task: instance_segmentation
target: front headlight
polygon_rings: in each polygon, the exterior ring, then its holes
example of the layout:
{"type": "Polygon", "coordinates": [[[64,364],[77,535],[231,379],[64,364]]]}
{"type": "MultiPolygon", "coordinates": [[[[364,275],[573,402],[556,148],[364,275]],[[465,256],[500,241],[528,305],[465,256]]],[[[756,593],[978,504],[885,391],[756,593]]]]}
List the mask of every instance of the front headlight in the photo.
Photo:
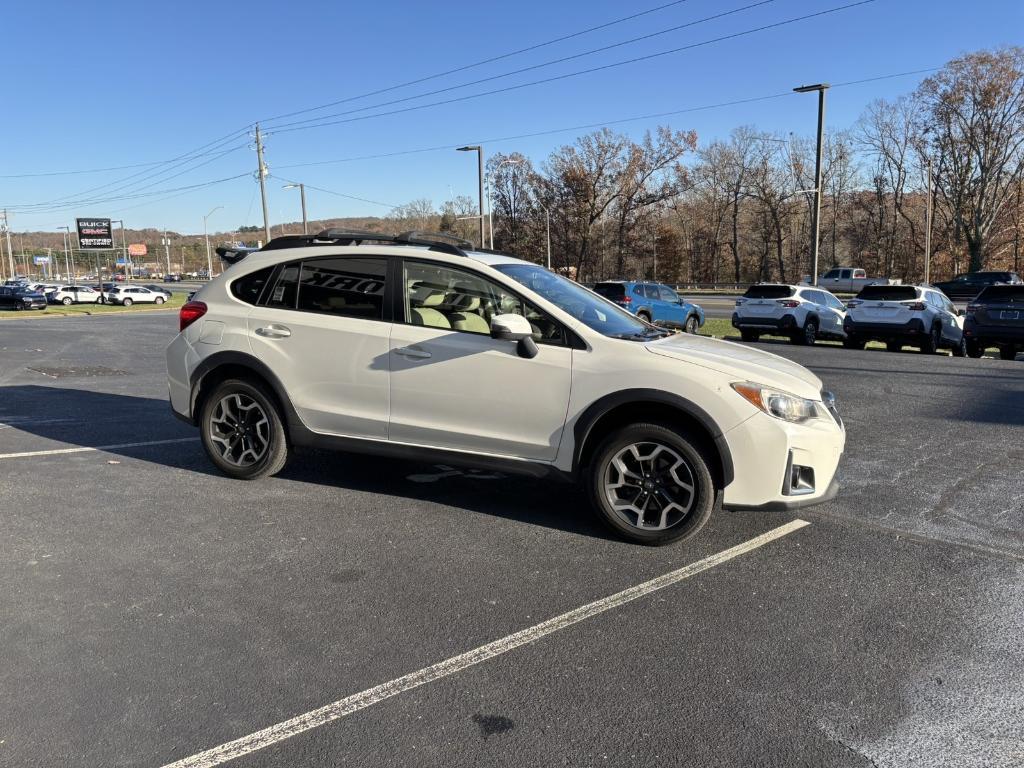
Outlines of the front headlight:
{"type": "Polygon", "coordinates": [[[817,401],[803,398],[772,388],[749,382],[736,382],[731,384],[732,388],[742,397],[756,407],[771,416],[793,423],[801,423],[823,416],[822,410],[817,401]]]}

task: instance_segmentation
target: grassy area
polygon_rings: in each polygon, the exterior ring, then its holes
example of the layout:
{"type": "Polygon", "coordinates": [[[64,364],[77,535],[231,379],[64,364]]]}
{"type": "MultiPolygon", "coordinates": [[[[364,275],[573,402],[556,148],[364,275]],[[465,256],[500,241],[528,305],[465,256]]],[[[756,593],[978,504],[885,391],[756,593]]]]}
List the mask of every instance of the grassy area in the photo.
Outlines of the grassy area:
{"type": "Polygon", "coordinates": [[[132,313],[179,308],[187,300],[187,293],[173,293],[170,299],[163,304],[158,306],[153,304],[136,304],[128,308],[118,305],[102,304],[80,304],[67,306],[59,305],[50,305],[43,311],[36,310],[19,312],[11,310],[0,310],[0,320],[11,319],[21,319],[50,317],[92,315],[114,313],[132,313]]]}

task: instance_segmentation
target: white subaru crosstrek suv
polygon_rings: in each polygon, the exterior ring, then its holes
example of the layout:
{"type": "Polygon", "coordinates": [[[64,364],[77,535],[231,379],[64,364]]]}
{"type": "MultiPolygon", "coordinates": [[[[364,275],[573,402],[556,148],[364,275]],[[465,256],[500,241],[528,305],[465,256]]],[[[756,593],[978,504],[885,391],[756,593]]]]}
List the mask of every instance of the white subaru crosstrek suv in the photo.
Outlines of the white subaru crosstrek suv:
{"type": "Polygon", "coordinates": [[[743,340],[748,342],[757,341],[761,335],[780,335],[789,338],[792,344],[813,345],[818,338],[841,340],[845,338],[843,327],[847,306],[827,290],[804,285],[768,284],[758,284],[749,287],[742,297],[736,300],[731,324],[740,331],[743,340]]]}
{"type": "Polygon", "coordinates": [[[219,248],[222,260],[236,262],[180,309],[180,332],[167,348],[170,402],[177,416],[198,427],[207,456],[225,475],[252,480],[279,472],[293,446],[314,446],[577,480],[585,486],[597,514],[619,535],[639,543],[658,544],[689,537],[702,527],[715,508],[791,509],[831,499],[839,488],[834,478],[845,443],[844,427],[831,396],[812,372],[784,358],[724,341],[693,335],[676,335],[650,325],[571,280],[509,255],[472,249],[462,241],[419,233],[388,235],[329,230],[318,235],[280,237],[250,255],[219,248]]]}
{"type": "Polygon", "coordinates": [[[922,353],[932,354],[943,348],[949,348],[954,356],[962,357],[967,355],[967,345],[963,334],[964,313],[956,308],[944,293],[929,286],[896,285],[890,286],[875,285],[864,287],[847,305],[847,315],[844,324],[847,336],[844,346],[861,350],[869,340],[885,342],[889,351],[898,352],[906,345],[918,347],[922,353]]]}

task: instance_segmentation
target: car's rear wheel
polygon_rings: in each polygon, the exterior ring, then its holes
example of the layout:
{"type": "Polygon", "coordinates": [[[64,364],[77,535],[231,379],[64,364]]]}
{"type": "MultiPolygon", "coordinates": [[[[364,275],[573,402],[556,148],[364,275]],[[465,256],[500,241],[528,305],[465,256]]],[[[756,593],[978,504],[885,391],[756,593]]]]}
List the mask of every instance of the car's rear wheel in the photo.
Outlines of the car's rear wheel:
{"type": "Polygon", "coordinates": [[[72,304],[73,300],[69,297],[64,297],[61,301],[61,302],[64,306],[68,306],[72,304]]]}
{"type": "Polygon", "coordinates": [[[288,452],[287,440],[282,419],[273,398],[263,386],[254,382],[232,379],[219,384],[203,402],[199,421],[203,446],[211,460],[223,473],[238,479],[255,480],[277,473],[286,464],[288,452]]]}
{"type": "Polygon", "coordinates": [[[609,435],[597,449],[587,471],[586,480],[592,504],[601,520],[621,537],[639,544],[659,545],[682,540],[695,535],[708,521],[716,504],[718,494],[704,453],[682,433],[659,425],[642,423],[625,427],[609,435]]]}
{"type": "Polygon", "coordinates": [[[802,330],[795,333],[791,338],[791,343],[798,345],[809,346],[814,345],[817,337],[818,326],[816,320],[810,319],[806,321],[802,330]]]}
{"type": "Polygon", "coordinates": [[[760,339],[760,335],[757,331],[742,329],[740,331],[742,340],[746,342],[756,342],[760,339]]]}
{"type": "Polygon", "coordinates": [[[934,326],[922,343],[920,349],[921,353],[926,354],[935,354],[939,347],[941,339],[941,330],[938,326],[934,326]]]}
{"type": "Polygon", "coordinates": [[[967,347],[967,341],[962,335],[959,341],[951,350],[954,357],[966,357],[968,352],[967,347]]]}
{"type": "Polygon", "coordinates": [[[131,298],[126,298],[122,299],[122,304],[124,307],[128,307],[132,306],[133,302],[131,298]]]}
{"type": "Polygon", "coordinates": [[[684,327],[685,333],[696,334],[699,326],[697,316],[691,315],[687,317],[684,327]]]}
{"type": "Polygon", "coordinates": [[[966,345],[967,355],[972,358],[980,358],[984,355],[985,349],[984,344],[974,339],[972,339],[967,341],[966,345]]]}
{"type": "Polygon", "coordinates": [[[1009,345],[1004,345],[999,348],[1000,359],[1005,360],[1015,360],[1017,351],[1015,346],[1009,345]]]}
{"type": "Polygon", "coordinates": [[[886,344],[886,349],[890,352],[900,352],[902,349],[902,343],[897,341],[888,341],[886,344]]]}
{"type": "Polygon", "coordinates": [[[164,298],[159,296],[155,298],[155,304],[160,305],[164,303],[164,298]]]}

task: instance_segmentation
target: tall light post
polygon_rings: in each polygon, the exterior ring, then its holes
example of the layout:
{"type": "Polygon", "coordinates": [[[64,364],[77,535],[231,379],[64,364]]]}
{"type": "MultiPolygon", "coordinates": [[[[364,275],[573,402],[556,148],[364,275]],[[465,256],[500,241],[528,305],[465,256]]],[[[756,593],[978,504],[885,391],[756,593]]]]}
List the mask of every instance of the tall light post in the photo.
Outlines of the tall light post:
{"type": "Polygon", "coordinates": [[[207,221],[210,216],[215,212],[223,208],[223,206],[217,206],[204,216],[203,217],[204,234],[208,267],[207,279],[211,281],[213,277],[212,268],[212,261],[210,244],[208,232],[207,221]]]}
{"type": "Polygon", "coordinates": [[[551,268],[551,246],[550,223],[550,208],[539,200],[536,202],[545,210],[546,226],[546,266],[549,271],[551,268]]]}
{"type": "Polygon", "coordinates": [[[116,222],[120,225],[122,237],[122,243],[125,271],[125,277],[130,278],[133,276],[126,243],[126,239],[125,226],[123,220],[117,220],[111,219],[112,224],[116,222]]]}
{"type": "Polygon", "coordinates": [[[825,91],[831,86],[827,83],[807,85],[794,88],[793,90],[799,93],[818,92],[817,144],[816,151],[814,208],[812,218],[811,250],[812,268],[812,277],[811,284],[816,286],[818,279],[820,215],[822,180],[822,161],[825,103],[825,91]]]}
{"type": "Polygon", "coordinates": [[[481,249],[485,247],[484,234],[484,227],[485,223],[484,218],[484,190],[483,151],[482,146],[478,145],[458,147],[456,151],[464,151],[462,152],[475,151],[478,153],[478,196],[479,218],[479,236],[481,249]]]}
{"type": "Polygon", "coordinates": [[[66,276],[66,281],[73,282],[71,278],[71,269],[69,251],[69,245],[71,238],[70,227],[66,225],[57,228],[65,230],[64,239],[65,260],[66,276]]]}
{"type": "Polygon", "coordinates": [[[302,183],[290,183],[283,186],[284,189],[290,189],[299,188],[300,193],[303,227],[303,234],[308,234],[308,225],[305,190],[305,185],[302,183]]]}

